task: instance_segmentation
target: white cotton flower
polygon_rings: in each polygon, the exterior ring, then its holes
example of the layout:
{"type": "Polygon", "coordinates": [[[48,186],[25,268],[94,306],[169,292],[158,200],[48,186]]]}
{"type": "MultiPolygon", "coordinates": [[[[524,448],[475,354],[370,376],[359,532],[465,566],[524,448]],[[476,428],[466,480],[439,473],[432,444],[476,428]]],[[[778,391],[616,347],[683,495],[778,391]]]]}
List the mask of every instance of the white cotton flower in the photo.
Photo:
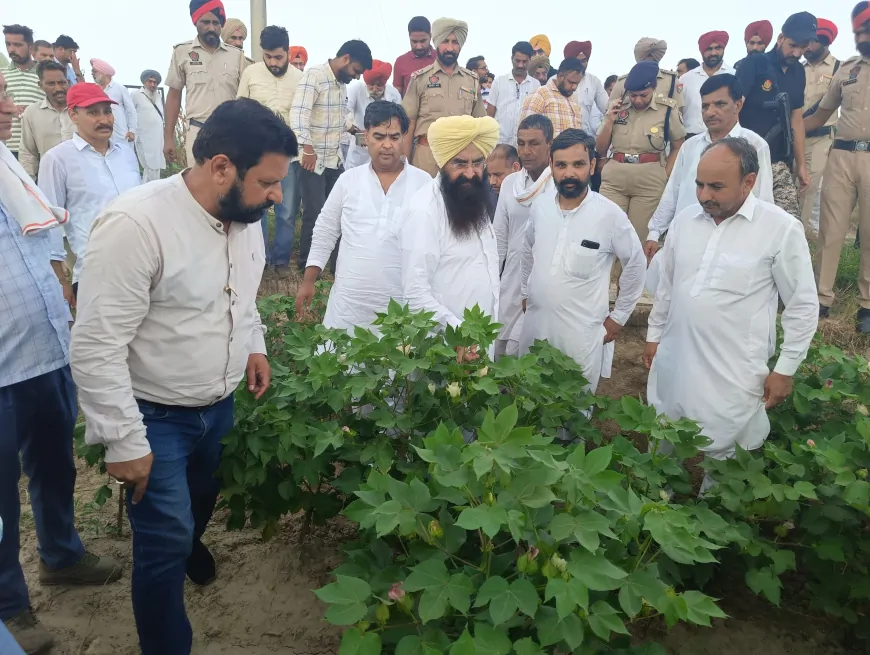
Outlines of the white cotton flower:
{"type": "Polygon", "coordinates": [[[401,345],[397,346],[397,349],[405,355],[409,355],[412,349],[411,345],[409,344],[405,344],[407,345],[401,345]]]}
{"type": "Polygon", "coordinates": [[[456,398],[460,396],[461,390],[460,384],[457,382],[453,382],[447,386],[447,391],[451,398],[456,398]]]}
{"type": "Polygon", "coordinates": [[[428,389],[430,393],[430,394],[434,394],[436,391],[436,385],[433,383],[429,383],[428,385],[428,389]]]}
{"type": "Polygon", "coordinates": [[[488,374],[488,366],[484,366],[483,368],[479,369],[476,373],[477,377],[481,378],[487,376],[488,374]]]}

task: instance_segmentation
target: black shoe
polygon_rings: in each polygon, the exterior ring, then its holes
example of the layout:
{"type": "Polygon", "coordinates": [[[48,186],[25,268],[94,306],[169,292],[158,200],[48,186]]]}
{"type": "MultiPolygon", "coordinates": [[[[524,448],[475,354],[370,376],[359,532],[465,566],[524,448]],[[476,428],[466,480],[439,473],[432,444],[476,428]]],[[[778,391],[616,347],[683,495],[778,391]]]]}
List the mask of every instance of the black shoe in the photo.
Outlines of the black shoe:
{"type": "Polygon", "coordinates": [[[819,305],[819,318],[829,318],[830,311],[830,307],[827,307],[823,305],[819,305]]]}
{"type": "Polygon", "coordinates": [[[188,578],[194,583],[200,586],[207,586],[215,580],[216,576],[216,564],[214,558],[206,546],[204,546],[200,540],[195,540],[192,551],[187,560],[186,567],[186,573],[188,578]]]}

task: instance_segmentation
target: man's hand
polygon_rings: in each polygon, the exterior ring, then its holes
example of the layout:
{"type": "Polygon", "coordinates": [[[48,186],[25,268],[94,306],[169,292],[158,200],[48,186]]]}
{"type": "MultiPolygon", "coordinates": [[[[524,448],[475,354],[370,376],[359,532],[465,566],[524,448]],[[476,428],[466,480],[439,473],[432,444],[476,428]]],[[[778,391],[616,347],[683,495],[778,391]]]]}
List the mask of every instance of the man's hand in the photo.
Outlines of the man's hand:
{"type": "Polygon", "coordinates": [[[317,162],[317,156],[312,147],[307,145],[303,147],[303,151],[301,157],[300,164],[303,169],[310,172],[314,172],[317,162]]]}
{"type": "Polygon", "coordinates": [[[149,453],[145,456],[134,460],[123,462],[106,463],[106,470],[109,476],[124,484],[125,488],[133,490],[132,502],[134,505],[139,503],[145,494],[153,462],[153,453],[149,453]]]}
{"type": "Polygon", "coordinates": [[[799,183],[799,192],[801,193],[805,192],[808,188],[810,184],[810,178],[805,162],[802,162],[799,166],[797,172],[797,176],[799,183]]]}
{"type": "Polygon", "coordinates": [[[67,281],[62,281],[62,290],[64,299],[68,304],[71,309],[76,309],[76,300],[72,285],[67,281]]]}
{"type": "Polygon", "coordinates": [[[165,142],[164,144],[163,153],[167,163],[175,163],[177,158],[176,146],[174,139],[165,142]]]}
{"type": "Polygon", "coordinates": [[[643,250],[646,256],[648,265],[651,263],[652,259],[656,253],[659,249],[659,245],[658,241],[650,240],[645,242],[643,250]]]}
{"type": "Polygon", "coordinates": [[[254,395],[255,399],[259,400],[268,389],[270,385],[271,376],[271,372],[269,364],[265,355],[258,353],[249,354],[246,373],[248,391],[254,395]]]}
{"type": "Polygon", "coordinates": [[[74,73],[78,76],[83,76],[81,70],[79,60],[75,51],[71,51],[70,56],[70,63],[72,67],[74,73]]]}
{"type": "Polygon", "coordinates": [[[659,343],[648,342],[645,347],[642,357],[643,363],[646,369],[649,370],[656,355],[659,343]]]}
{"type": "Polygon", "coordinates": [[[622,326],[608,316],[603,323],[606,333],[604,340],[604,344],[610,343],[616,340],[622,330],[622,326]]]}
{"type": "Polygon", "coordinates": [[[134,141],[135,139],[135,135],[132,131],[128,131],[125,136],[125,139],[130,142],[134,141]]]}
{"type": "Polygon", "coordinates": [[[297,290],[295,302],[296,311],[297,315],[302,314],[308,310],[315,294],[315,285],[314,281],[310,281],[303,279],[303,280],[297,290]]]}
{"type": "Polygon", "coordinates": [[[793,377],[781,375],[775,372],[771,372],[765,381],[763,399],[765,402],[765,409],[768,410],[772,409],[782,402],[791,394],[793,387],[793,377]]]}
{"type": "Polygon", "coordinates": [[[608,110],[607,118],[610,122],[615,121],[619,113],[622,109],[623,104],[621,99],[617,99],[612,102],[608,110]]]}
{"type": "Polygon", "coordinates": [[[479,359],[478,348],[480,347],[476,344],[468,348],[461,346],[456,346],[457,359],[457,363],[461,364],[464,362],[472,362],[479,359]]]}

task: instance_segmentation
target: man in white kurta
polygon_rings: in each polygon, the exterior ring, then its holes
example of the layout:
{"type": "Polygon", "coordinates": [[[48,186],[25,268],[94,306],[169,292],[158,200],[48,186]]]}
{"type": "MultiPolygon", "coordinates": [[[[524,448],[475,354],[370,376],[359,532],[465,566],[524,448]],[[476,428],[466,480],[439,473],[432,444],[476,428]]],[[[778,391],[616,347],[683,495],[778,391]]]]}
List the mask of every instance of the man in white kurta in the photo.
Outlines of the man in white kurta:
{"type": "Polygon", "coordinates": [[[756,198],[751,192],[758,170],[756,149],[743,138],[727,138],[709,147],[697,168],[699,204],[685,210],[674,220],[662,254],[661,275],[649,324],[644,363],[651,368],[648,385],[648,402],[674,420],[684,417],[696,420],[712,443],[704,449],[709,456],[719,459],[734,456],[736,444],[747,450],[759,448],[771,430],[766,411],[790,395],[793,376],[806,355],[817,326],[818,304],[810,255],[802,224],[773,204],[756,198]],[[768,361],[775,353],[778,298],[785,306],[780,319],[785,336],[773,372],[768,370],[768,361]]]}
{"type": "Polygon", "coordinates": [[[505,355],[515,356],[519,354],[519,343],[524,317],[521,292],[522,259],[526,229],[533,202],[544,197],[551,197],[554,189],[549,165],[550,147],[553,137],[553,123],[543,115],[533,114],[519,124],[516,137],[518,153],[523,167],[520,171],[510,174],[503,180],[493,223],[497,243],[499,262],[502,267],[499,306],[500,310],[499,321],[502,325],[495,346],[496,358],[505,355]]]}
{"type": "Polygon", "coordinates": [[[98,59],[91,59],[92,73],[95,82],[103,88],[107,96],[115,102],[113,106],[114,122],[114,138],[117,143],[132,148],[138,129],[138,121],[137,112],[129,92],[124,86],[113,80],[115,69],[105,61],[98,59]]]}
{"type": "Polygon", "coordinates": [[[164,139],[164,111],[163,100],[157,89],[162,79],[159,73],[153,70],[145,70],[140,77],[143,87],[132,92],[131,96],[137,113],[138,127],[135,143],[135,150],[143,170],[142,178],[143,184],[160,178],[161,170],[166,167],[163,151],[164,139]]]}
{"type": "Polygon", "coordinates": [[[498,319],[499,289],[498,254],[494,232],[486,208],[486,193],[482,179],[486,160],[498,141],[499,125],[492,117],[451,116],[438,119],[429,127],[428,140],[440,174],[414,196],[400,231],[404,299],[413,311],[431,311],[441,327],[458,326],[463,322],[465,310],[477,306],[494,321],[498,319]]]}
{"type": "Polygon", "coordinates": [[[345,166],[345,171],[371,162],[371,155],[364,144],[358,144],[356,139],[365,132],[364,126],[366,109],[373,102],[379,100],[385,100],[401,104],[402,100],[401,96],[397,89],[387,82],[393,69],[389,63],[373,60],[373,66],[363,74],[364,79],[351,82],[347,87],[347,109],[353,125],[349,129],[354,138],[350,140],[345,166]]]}
{"type": "Polygon", "coordinates": [[[581,366],[593,394],[601,377],[609,377],[613,354],[613,343],[634,309],[643,291],[646,264],[639,239],[624,211],[611,201],[588,188],[595,168],[594,138],[581,130],[569,129],[559,135],[552,144],[551,169],[556,190],[534,203],[527,227],[522,269],[522,294],[525,299],[526,311],[520,342],[520,353],[525,354],[536,340],[545,340],[572,358],[581,366]],[[609,307],[609,291],[612,266],[617,259],[622,263],[618,295],[613,311],[609,307]]]}
{"type": "Polygon", "coordinates": [[[316,279],[327,263],[340,237],[337,272],[329,297],[323,323],[326,327],[352,330],[357,326],[377,331],[373,324],[377,314],[386,312],[391,298],[402,302],[403,294],[398,230],[410,200],[420,189],[433,183],[430,175],[401,159],[403,139],[409,127],[407,115],[399,103],[378,101],[369,105],[364,122],[366,143],[373,157],[370,162],[347,171],[339,178],[316,221],[304,278],[297,295],[297,308],[302,311],[313,298],[316,279]]]}

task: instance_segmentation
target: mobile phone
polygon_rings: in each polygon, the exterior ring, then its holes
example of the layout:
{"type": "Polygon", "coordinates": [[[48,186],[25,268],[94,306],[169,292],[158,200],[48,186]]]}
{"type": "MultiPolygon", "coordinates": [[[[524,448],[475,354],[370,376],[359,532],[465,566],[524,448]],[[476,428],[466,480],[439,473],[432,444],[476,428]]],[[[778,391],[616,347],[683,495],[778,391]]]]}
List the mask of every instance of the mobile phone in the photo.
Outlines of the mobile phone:
{"type": "Polygon", "coordinates": [[[580,245],[582,247],[596,250],[600,248],[600,244],[599,243],[587,240],[583,240],[580,245]]]}

